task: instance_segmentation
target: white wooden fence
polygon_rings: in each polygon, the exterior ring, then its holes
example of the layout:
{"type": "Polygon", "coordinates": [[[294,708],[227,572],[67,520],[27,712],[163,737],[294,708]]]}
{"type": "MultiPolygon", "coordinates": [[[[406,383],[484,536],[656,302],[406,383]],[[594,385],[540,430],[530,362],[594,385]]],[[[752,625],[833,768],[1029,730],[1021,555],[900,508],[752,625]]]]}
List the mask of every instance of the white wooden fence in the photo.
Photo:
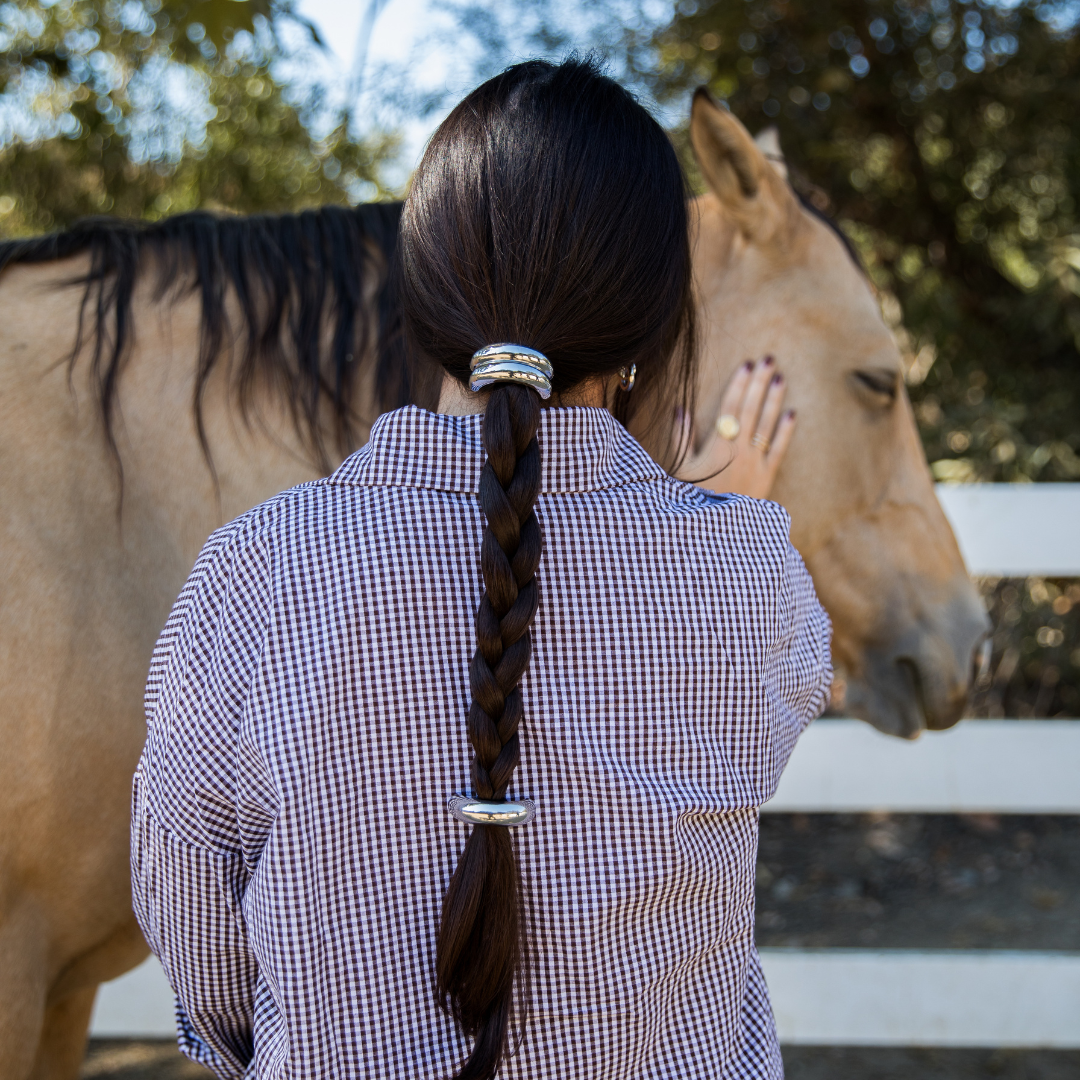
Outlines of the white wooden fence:
{"type": "Polygon", "coordinates": [[[985,484],[938,486],[939,498],[959,540],[970,573],[977,576],[1080,576],[1080,484],[985,484]]]}
{"type": "MultiPolygon", "coordinates": [[[[1080,953],[926,950],[796,949],[774,948],[761,951],[782,1042],[790,1044],[1080,1048],[1080,953]]],[[[1080,721],[967,721],[947,733],[930,733],[912,744],[885,737],[857,720],[816,721],[803,736],[767,812],[923,812],[1080,813],[1080,721]]],[[[973,575],[1080,576],[1080,484],[941,486],[939,493],[973,575]]],[[[90,1028],[95,1036],[172,1037],[172,995],[160,967],[153,960],[101,989],[90,1028]]]]}

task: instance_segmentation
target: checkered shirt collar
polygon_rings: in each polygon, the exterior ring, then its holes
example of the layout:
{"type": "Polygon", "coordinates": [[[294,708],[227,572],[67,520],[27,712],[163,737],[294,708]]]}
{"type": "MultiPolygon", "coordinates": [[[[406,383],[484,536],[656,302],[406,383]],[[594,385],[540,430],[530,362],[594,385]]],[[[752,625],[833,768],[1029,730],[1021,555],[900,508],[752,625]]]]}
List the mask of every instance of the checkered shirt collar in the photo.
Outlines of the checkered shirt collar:
{"type": "MultiPolygon", "coordinates": [[[[430,412],[412,405],[380,416],[372,428],[368,443],[345,461],[332,478],[333,482],[363,486],[395,485],[478,494],[480,472],[485,456],[481,440],[481,414],[455,416],[430,412]]],[[[667,476],[638,443],[605,409],[591,407],[543,408],[538,433],[541,451],[543,495],[597,490],[634,482],[662,480],[667,476]]]]}

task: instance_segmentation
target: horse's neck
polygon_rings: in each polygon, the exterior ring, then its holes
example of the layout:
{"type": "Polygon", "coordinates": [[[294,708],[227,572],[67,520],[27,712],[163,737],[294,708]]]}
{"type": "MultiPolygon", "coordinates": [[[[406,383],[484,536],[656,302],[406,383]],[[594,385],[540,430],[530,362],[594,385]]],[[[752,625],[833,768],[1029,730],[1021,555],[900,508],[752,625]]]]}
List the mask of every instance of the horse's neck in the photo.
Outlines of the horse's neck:
{"type": "Polygon", "coordinates": [[[135,316],[144,329],[126,370],[120,397],[128,446],[120,447],[125,462],[130,458],[135,473],[146,474],[156,488],[165,482],[168,507],[196,508],[200,522],[198,534],[230,519],[284,489],[321,476],[338,464],[346,452],[365,442],[375,418],[374,363],[366,357],[353,389],[357,446],[339,447],[330,405],[321,408],[319,420],[320,449],[297,422],[297,413],[277,387],[257,379],[242,407],[236,377],[236,349],[219,357],[199,398],[206,446],[200,441],[195,408],[196,370],[201,312],[194,297],[180,301],[169,311],[155,310],[141,302],[135,316]]]}

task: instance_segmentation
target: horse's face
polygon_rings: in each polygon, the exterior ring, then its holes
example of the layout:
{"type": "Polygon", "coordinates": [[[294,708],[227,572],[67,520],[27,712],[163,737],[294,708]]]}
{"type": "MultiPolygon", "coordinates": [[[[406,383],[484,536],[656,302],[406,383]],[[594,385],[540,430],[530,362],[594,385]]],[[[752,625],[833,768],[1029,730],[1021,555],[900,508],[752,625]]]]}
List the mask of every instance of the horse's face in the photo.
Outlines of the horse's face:
{"type": "Polygon", "coordinates": [[[797,411],[799,425],[773,494],[792,514],[794,542],[803,555],[834,626],[833,651],[843,693],[833,704],[891,734],[914,738],[923,728],[948,728],[961,717],[974,667],[974,655],[988,628],[984,609],[969,579],[953,535],[937,501],[901,375],[901,358],[866,279],[832,229],[800,206],[785,180],[738,121],[700,92],[695,99],[691,125],[692,144],[711,191],[696,202],[695,268],[701,303],[702,369],[696,419],[698,431],[712,429],[726,379],[741,360],[773,354],[789,382],[789,402],[797,411]]]}

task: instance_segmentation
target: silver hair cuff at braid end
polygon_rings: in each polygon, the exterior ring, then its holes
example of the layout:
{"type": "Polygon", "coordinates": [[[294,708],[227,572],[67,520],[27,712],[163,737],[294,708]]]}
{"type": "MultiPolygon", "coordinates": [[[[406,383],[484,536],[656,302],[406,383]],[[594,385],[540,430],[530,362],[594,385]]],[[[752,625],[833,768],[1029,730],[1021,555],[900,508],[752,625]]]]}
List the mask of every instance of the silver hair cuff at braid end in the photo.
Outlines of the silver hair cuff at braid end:
{"type": "Polygon", "coordinates": [[[538,351],[524,346],[508,343],[488,345],[474,353],[471,360],[470,390],[476,392],[498,382],[509,382],[532,388],[544,399],[550,398],[553,367],[545,355],[538,351]]]}
{"type": "Polygon", "coordinates": [[[490,802],[463,796],[452,796],[447,805],[453,817],[458,820],[472,825],[497,825],[511,827],[525,824],[532,820],[536,812],[536,806],[532,800],[526,799],[510,802],[490,802]]]}

